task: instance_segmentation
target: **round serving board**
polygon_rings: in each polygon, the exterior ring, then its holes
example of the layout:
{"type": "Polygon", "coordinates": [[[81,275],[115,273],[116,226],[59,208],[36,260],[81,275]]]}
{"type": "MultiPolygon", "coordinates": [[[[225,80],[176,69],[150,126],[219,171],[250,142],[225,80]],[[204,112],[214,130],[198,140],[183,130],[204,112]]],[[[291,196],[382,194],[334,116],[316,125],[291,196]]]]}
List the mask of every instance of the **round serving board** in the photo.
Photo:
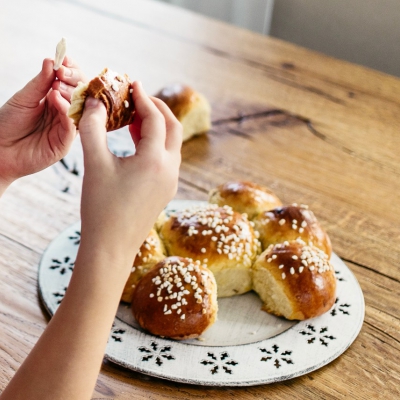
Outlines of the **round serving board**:
{"type": "MultiPolygon", "coordinates": [[[[133,317],[128,305],[121,302],[110,335],[105,356],[109,360],[130,369],[154,376],[180,382],[203,385],[226,386],[246,386],[264,384],[288,379],[308,373],[325,365],[339,356],[348,348],[358,335],[364,319],[364,299],[360,286],[352,273],[337,255],[333,254],[331,259],[338,281],[336,302],[330,311],[319,317],[300,322],[287,320],[273,316],[261,310],[261,300],[252,292],[242,295],[218,300],[219,309],[217,322],[198,339],[176,341],[154,336],[142,330],[133,317]]],[[[68,287],[80,241],[80,221],[67,229],[51,242],[42,257],[39,268],[39,289],[43,303],[51,315],[55,313],[68,287]]],[[[167,206],[166,213],[203,203],[198,201],[174,200],[167,206]]]]}

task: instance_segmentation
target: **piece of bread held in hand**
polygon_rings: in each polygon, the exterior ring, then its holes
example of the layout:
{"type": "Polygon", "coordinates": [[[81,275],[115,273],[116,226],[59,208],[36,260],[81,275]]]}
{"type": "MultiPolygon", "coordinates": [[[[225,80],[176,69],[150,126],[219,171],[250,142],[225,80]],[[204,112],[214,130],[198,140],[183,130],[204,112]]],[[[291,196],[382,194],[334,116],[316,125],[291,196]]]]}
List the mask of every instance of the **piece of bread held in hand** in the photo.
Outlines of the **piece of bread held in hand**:
{"type": "Polygon", "coordinates": [[[155,229],[153,228],[141,246],[137,255],[134,260],[130,275],[125,285],[122,295],[121,300],[125,302],[130,303],[132,300],[133,293],[138,283],[147,273],[153,266],[166,257],[166,251],[162,242],[155,229]]]}
{"type": "Polygon", "coordinates": [[[247,181],[229,181],[213,189],[209,193],[209,202],[221,206],[227,205],[231,207],[236,211],[240,213],[246,213],[249,219],[251,220],[263,212],[280,206],[282,205],[281,200],[267,187],[247,181]]]}
{"type": "Polygon", "coordinates": [[[141,327],[155,335],[181,340],[198,337],[216,321],[218,308],[217,301],[217,286],[211,271],[198,263],[186,258],[176,257],[168,257],[154,266],[139,282],[133,294],[132,305],[132,311],[135,318],[141,327]]]}
{"type": "Polygon", "coordinates": [[[86,84],[79,82],[72,95],[70,108],[67,115],[73,120],[77,128],[83,112],[85,102],[87,97],[92,97],[101,100],[105,106],[107,111],[106,131],[112,131],[132,123],[134,118],[135,109],[131,94],[131,82],[126,74],[121,75],[107,68],[105,68],[99,75],[86,84]]]}
{"type": "Polygon", "coordinates": [[[203,95],[186,85],[178,84],[174,84],[164,88],[158,92],[155,96],[165,102],[177,119],[181,122],[183,129],[183,141],[185,141],[196,135],[207,132],[211,127],[211,107],[207,99],[203,95]]]}
{"type": "Polygon", "coordinates": [[[335,272],[326,254],[315,246],[309,245],[298,239],[298,240],[272,245],[260,255],[252,267],[253,283],[253,289],[260,297],[264,304],[263,309],[268,312],[292,320],[303,320],[318,316],[328,311],[333,305],[336,299],[336,281],[335,272]]]}

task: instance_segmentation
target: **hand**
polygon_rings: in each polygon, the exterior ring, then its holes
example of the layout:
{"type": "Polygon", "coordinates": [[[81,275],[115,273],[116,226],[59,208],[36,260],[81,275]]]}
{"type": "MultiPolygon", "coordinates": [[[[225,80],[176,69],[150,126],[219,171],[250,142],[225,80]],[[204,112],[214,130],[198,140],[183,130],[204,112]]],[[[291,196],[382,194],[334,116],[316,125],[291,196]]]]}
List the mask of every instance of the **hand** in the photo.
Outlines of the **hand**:
{"type": "Polygon", "coordinates": [[[176,192],[182,139],[182,127],[165,104],[160,100],[148,97],[137,82],[133,84],[133,98],[136,108],[136,120],[129,128],[137,149],[135,155],[125,158],[117,158],[107,148],[105,123],[106,111],[102,103],[92,98],[87,99],[79,127],[83,146],[85,169],[82,198],[82,219],[81,242],[69,286],[63,301],[41,337],[10,383],[0,396],[4,400],[20,398],[60,399],[87,399],[91,398],[121,294],[136,254],[160,212],[176,192]]]}
{"type": "Polygon", "coordinates": [[[58,72],[53,70],[54,61],[50,59],[44,59],[41,72],[10,99],[0,109],[0,188],[8,185],[18,178],[44,169],[64,157],[76,135],[76,129],[72,121],[67,116],[71,95],[78,82],[86,80],[76,64],[67,56],[58,72]]]}
{"type": "Polygon", "coordinates": [[[135,155],[124,158],[115,157],[107,148],[105,123],[106,119],[106,110],[101,102],[92,98],[87,99],[84,112],[79,127],[83,147],[85,172],[83,182],[81,213],[82,221],[82,245],[88,242],[97,249],[102,248],[125,256],[129,266],[160,212],[173,197],[177,190],[179,167],[181,159],[180,152],[182,140],[182,127],[165,103],[158,99],[147,97],[140,83],[136,82],[132,85],[133,91],[132,96],[136,110],[136,119],[129,129],[136,147],[135,155]]]}

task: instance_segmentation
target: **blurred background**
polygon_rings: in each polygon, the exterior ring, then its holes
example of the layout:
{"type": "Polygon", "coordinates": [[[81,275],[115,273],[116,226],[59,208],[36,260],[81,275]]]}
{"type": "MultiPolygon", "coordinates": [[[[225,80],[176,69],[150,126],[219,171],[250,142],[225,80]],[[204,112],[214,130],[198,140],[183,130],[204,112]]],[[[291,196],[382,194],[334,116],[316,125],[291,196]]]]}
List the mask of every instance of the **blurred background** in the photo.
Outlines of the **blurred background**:
{"type": "Polygon", "coordinates": [[[376,69],[389,74],[400,76],[400,0],[257,0],[158,0],[172,4],[264,34],[278,38],[342,59],[376,69]]]}

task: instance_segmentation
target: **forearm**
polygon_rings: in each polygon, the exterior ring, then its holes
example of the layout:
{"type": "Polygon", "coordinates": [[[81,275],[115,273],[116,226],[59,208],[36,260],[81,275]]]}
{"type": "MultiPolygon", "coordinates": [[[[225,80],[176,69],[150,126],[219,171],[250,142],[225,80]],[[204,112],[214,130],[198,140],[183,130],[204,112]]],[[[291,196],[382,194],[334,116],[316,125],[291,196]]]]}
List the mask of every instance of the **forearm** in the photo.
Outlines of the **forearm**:
{"type": "Polygon", "coordinates": [[[100,249],[95,250],[93,246],[85,248],[81,246],[75,265],[73,275],[66,294],[59,308],[36,345],[2,395],[0,400],[13,399],[28,399],[52,400],[57,399],[82,400],[91,398],[103,357],[109,334],[115,315],[123,288],[130,271],[132,263],[127,259],[122,259],[111,251],[106,253],[100,249]]]}
{"type": "Polygon", "coordinates": [[[88,97],[79,127],[84,152],[85,170],[82,195],[81,213],[82,217],[82,240],[71,281],[62,303],[44,333],[3,394],[1,400],[33,399],[48,400],[58,399],[79,400],[89,399],[92,394],[112,324],[123,288],[129,275],[135,255],[160,211],[176,193],[180,160],[180,150],[182,142],[182,127],[165,103],[148,97],[139,83],[132,85],[132,99],[135,105],[135,123],[129,127],[136,146],[136,155],[121,159],[114,156],[108,149],[105,130],[107,114],[105,106],[98,100],[88,97]]]}

